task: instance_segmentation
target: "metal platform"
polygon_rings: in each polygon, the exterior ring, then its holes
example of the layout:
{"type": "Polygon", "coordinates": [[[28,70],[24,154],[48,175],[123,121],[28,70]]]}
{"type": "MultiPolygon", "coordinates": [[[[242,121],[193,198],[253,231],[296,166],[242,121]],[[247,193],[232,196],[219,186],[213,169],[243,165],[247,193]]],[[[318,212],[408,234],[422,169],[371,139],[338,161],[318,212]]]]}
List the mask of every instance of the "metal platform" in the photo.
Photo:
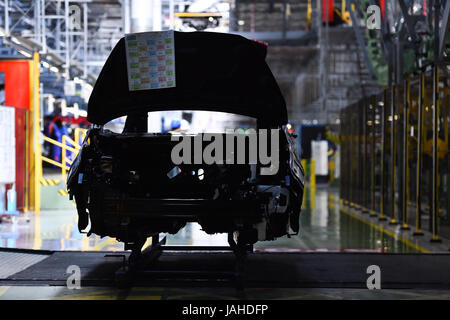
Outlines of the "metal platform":
{"type": "Polygon", "coordinates": [[[16,252],[7,250],[2,250],[0,253],[0,279],[4,279],[16,273],[26,269],[31,266],[47,258],[50,254],[42,253],[38,254],[30,252],[24,250],[20,252],[16,252]]]}
{"type": "MultiPolygon", "coordinates": [[[[245,287],[252,288],[260,287],[275,288],[366,288],[366,281],[369,276],[366,272],[368,265],[378,265],[381,270],[381,286],[385,289],[450,289],[450,254],[402,254],[358,253],[252,253],[247,256],[245,275],[245,287]]],[[[84,252],[66,251],[64,252],[51,252],[47,257],[23,270],[0,279],[0,286],[46,286],[65,286],[68,276],[66,272],[69,265],[78,265],[81,270],[81,286],[116,287],[115,274],[123,266],[123,257],[129,257],[129,252],[116,252],[113,257],[110,252],[84,252]]],[[[171,251],[168,246],[158,259],[147,270],[145,276],[134,279],[133,286],[184,287],[206,286],[211,287],[233,286],[233,284],[216,275],[221,273],[227,275],[234,270],[235,254],[220,250],[204,252],[199,248],[183,248],[187,251],[171,251]]],[[[8,263],[4,263],[9,269],[8,263]]]]}

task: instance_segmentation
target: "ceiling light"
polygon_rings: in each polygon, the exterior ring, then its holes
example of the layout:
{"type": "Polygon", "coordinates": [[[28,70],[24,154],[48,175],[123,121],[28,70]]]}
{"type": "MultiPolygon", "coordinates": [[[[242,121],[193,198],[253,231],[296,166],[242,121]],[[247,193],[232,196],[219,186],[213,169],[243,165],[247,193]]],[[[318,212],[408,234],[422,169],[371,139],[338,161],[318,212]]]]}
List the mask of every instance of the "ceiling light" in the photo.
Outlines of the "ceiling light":
{"type": "Polygon", "coordinates": [[[13,37],[11,37],[11,40],[15,43],[20,45],[21,43],[17,38],[13,37]]]}
{"type": "Polygon", "coordinates": [[[22,50],[18,50],[19,52],[20,53],[25,56],[29,58],[31,57],[31,53],[30,55],[29,53],[22,50]]]}

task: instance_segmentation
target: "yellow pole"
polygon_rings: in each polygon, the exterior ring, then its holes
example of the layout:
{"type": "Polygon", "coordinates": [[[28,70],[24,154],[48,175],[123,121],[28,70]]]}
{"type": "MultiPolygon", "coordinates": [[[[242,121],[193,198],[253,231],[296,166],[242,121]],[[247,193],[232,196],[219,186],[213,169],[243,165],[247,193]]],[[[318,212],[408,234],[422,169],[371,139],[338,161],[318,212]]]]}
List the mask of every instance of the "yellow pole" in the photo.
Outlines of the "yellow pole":
{"type": "Polygon", "coordinates": [[[30,168],[31,166],[29,160],[30,162],[29,151],[30,144],[29,137],[29,114],[28,109],[26,113],[25,111],[25,177],[24,198],[24,212],[28,212],[29,206],[30,206],[29,199],[29,195],[31,191],[30,188],[30,168]]]}
{"type": "Polygon", "coordinates": [[[26,133],[27,148],[26,151],[26,166],[27,182],[25,192],[25,197],[27,200],[27,204],[23,211],[27,212],[30,210],[34,210],[35,203],[34,202],[35,198],[34,179],[35,172],[34,145],[34,115],[33,110],[34,98],[33,93],[34,71],[33,73],[34,65],[34,61],[31,59],[29,62],[29,112],[27,112],[26,133]]]}
{"type": "Polygon", "coordinates": [[[315,160],[313,159],[311,159],[310,164],[310,172],[311,176],[310,180],[311,184],[311,188],[315,188],[316,187],[316,183],[315,166],[315,160]]]}
{"type": "MultiPolygon", "coordinates": [[[[306,159],[302,159],[301,162],[301,164],[304,170],[305,174],[305,180],[307,179],[306,175],[307,171],[306,172],[307,166],[307,164],[306,159]]],[[[306,205],[306,182],[305,184],[303,196],[302,207],[305,207],[306,205]]]]}
{"type": "Polygon", "coordinates": [[[310,209],[313,210],[315,209],[315,191],[316,191],[315,187],[312,187],[310,191],[310,209]]]}
{"type": "Polygon", "coordinates": [[[64,134],[62,137],[62,158],[61,156],[62,165],[61,170],[62,168],[62,177],[63,181],[66,181],[66,146],[66,137],[64,134]]]}
{"type": "Polygon", "coordinates": [[[34,180],[35,202],[34,200],[35,214],[37,217],[40,213],[40,181],[42,177],[42,161],[41,156],[40,133],[41,135],[40,126],[40,102],[39,93],[40,89],[39,80],[39,55],[36,51],[33,56],[33,65],[32,67],[33,71],[32,75],[33,79],[33,86],[32,90],[33,98],[33,145],[35,168],[34,180]]]}
{"type": "Polygon", "coordinates": [[[335,165],[334,160],[335,162],[334,158],[331,158],[329,162],[329,182],[333,182],[334,180],[335,165]]]}
{"type": "Polygon", "coordinates": [[[305,174],[305,180],[307,180],[308,179],[307,174],[307,163],[306,159],[302,159],[301,162],[301,164],[304,170],[305,174]]]}
{"type": "Polygon", "coordinates": [[[312,11],[311,0],[308,0],[307,5],[307,25],[309,29],[311,26],[311,21],[312,11]]]}
{"type": "Polygon", "coordinates": [[[77,144],[80,144],[79,140],[80,138],[80,128],[75,128],[74,133],[74,139],[77,144]]]}

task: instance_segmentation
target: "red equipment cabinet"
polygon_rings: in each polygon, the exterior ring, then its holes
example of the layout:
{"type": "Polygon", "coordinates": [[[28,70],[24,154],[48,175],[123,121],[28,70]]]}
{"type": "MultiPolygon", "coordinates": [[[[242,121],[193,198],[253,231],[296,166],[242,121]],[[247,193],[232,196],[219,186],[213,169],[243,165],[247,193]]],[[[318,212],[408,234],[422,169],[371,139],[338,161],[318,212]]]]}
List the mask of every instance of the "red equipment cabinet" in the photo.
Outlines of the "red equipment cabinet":
{"type": "Polygon", "coordinates": [[[5,105],[10,106],[15,108],[15,127],[16,149],[16,181],[17,203],[17,209],[23,211],[26,207],[27,178],[27,154],[28,144],[27,139],[30,128],[27,128],[28,114],[31,108],[30,60],[22,59],[18,60],[0,60],[0,72],[3,72],[5,76],[5,105]]]}

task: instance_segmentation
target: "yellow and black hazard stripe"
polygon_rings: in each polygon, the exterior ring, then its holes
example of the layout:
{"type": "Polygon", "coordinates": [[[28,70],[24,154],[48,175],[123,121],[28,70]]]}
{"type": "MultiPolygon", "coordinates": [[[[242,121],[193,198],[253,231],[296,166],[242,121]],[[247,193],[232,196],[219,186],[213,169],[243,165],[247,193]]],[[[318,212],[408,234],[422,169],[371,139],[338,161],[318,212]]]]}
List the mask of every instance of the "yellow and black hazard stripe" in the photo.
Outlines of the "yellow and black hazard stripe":
{"type": "Polygon", "coordinates": [[[58,194],[62,196],[68,196],[69,194],[67,190],[61,189],[59,191],[58,189],[58,194]]]}
{"type": "Polygon", "coordinates": [[[44,186],[53,186],[58,185],[60,184],[61,180],[57,179],[47,179],[41,178],[40,180],[40,184],[44,186]]]}

